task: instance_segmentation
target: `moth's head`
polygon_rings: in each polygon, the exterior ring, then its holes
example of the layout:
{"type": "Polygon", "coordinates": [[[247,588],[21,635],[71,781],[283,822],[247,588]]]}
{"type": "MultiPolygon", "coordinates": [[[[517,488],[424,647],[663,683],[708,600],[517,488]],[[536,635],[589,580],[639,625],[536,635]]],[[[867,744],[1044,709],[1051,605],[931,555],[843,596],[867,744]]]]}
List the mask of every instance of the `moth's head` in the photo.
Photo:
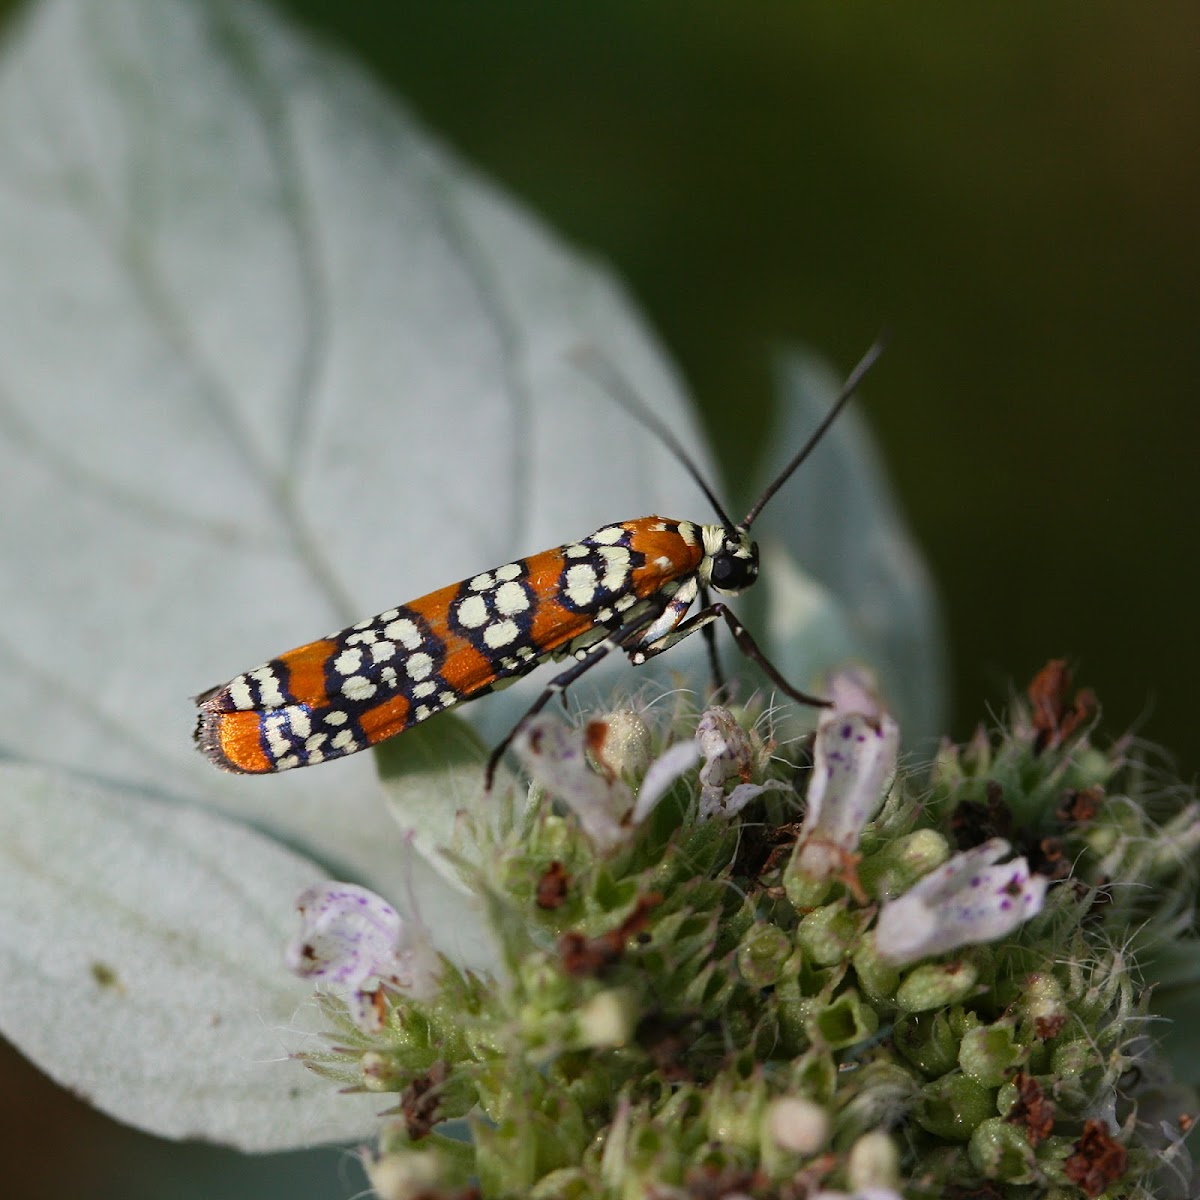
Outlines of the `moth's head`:
{"type": "Polygon", "coordinates": [[[701,581],[721,594],[736,595],[752,585],[757,580],[759,565],[759,553],[757,543],[751,540],[748,532],[737,528],[718,525],[707,525],[702,528],[704,555],[699,571],[701,581]]]}

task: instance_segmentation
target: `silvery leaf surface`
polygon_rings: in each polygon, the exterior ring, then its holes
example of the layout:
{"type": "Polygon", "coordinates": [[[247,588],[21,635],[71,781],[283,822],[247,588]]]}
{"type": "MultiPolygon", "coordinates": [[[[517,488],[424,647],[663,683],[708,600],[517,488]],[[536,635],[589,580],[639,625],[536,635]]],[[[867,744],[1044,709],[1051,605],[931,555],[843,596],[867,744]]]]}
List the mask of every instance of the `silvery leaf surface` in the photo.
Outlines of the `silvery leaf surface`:
{"type": "Polygon", "coordinates": [[[275,902],[322,878],[320,867],[220,815],[168,804],[52,769],[3,763],[0,767],[0,1022],[3,1032],[53,1077],[119,1120],[165,1137],[213,1139],[246,1150],[278,1149],[363,1136],[384,1104],[379,1096],[346,1096],[287,1056],[301,1047],[322,1045],[310,1031],[316,1014],[310,985],[285,973],[281,947],[297,930],[295,913],[275,902]]]}
{"type": "MultiPolygon", "coordinates": [[[[271,827],[383,888],[400,884],[394,824],[381,802],[370,755],[281,777],[239,778],[219,774],[191,746],[192,695],[291,647],[487,567],[579,536],[608,521],[654,512],[694,513],[696,490],[667,452],[572,362],[582,344],[611,361],[708,468],[708,461],[671,371],[616,286],[432,140],[398,104],[334,53],[305,41],[257,5],[146,0],[51,0],[28,11],[0,65],[0,491],[6,519],[0,525],[0,662],[10,698],[0,744],[11,755],[64,765],[216,805],[271,827]]],[[[509,695],[483,706],[493,727],[504,728],[526,701],[509,695]]]]}

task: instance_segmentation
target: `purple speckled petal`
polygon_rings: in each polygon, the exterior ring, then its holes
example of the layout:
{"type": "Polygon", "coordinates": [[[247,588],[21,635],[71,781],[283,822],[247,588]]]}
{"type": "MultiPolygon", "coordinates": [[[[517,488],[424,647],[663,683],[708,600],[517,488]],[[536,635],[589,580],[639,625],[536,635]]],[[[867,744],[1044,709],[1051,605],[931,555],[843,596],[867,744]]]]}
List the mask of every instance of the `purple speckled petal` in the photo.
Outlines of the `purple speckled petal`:
{"type": "Polygon", "coordinates": [[[1031,873],[1023,857],[999,866],[992,865],[1009,853],[1010,845],[997,837],[973,849],[956,855],[942,866],[924,877],[905,894],[884,906],[877,921],[875,936],[878,953],[893,965],[905,965],[967,945],[979,944],[1005,937],[1041,910],[1049,880],[1031,873]]]}
{"type": "Polygon", "coordinates": [[[302,933],[286,949],[288,968],[303,977],[357,986],[363,979],[379,974],[379,964],[390,964],[405,924],[395,909],[383,898],[357,885],[331,882],[308,888],[296,902],[302,919],[302,933]]]}
{"type": "Polygon", "coordinates": [[[807,794],[807,806],[800,836],[800,867],[810,878],[825,878],[841,870],[846,854],[856,849],[864,826],[875,816],[884,801],[889,778],[894,773],[899,747],[899,728],[864,677],[850,671],[833,677],[829,688],[835,703],[820,716],[814,744],[814,767],[807,794]]]}
{"type": "Polygon", "coordinates": [[[368,1000],[382,982],[414,995],[427,997],[432,991],[437,969],[436,958],[418,926],[404,920],[387,900],[358,885],[330,881],[310,887],[296,900],[302,923],[300,935],[287,946],[284,957],[290,970],[303,978],[334,985],[349,992],[348,1002],[356,1021],[365,1028],[375,1028],[379,1022],[376,1008],[368,1000]]]}
{"type": "Polygon", "coordinates": [[[855,848],[864,825],[873,818],[885,798],[887,781],[894,772],[899,744],[899,726],[889,717],[884,715],[878,727],[870,716],[852,713],[838,728],[818,727],[814,748],[814,768],[807,796],[807,808],[801,836],[802,840],[818,840],[847,851],[855,848]]]}

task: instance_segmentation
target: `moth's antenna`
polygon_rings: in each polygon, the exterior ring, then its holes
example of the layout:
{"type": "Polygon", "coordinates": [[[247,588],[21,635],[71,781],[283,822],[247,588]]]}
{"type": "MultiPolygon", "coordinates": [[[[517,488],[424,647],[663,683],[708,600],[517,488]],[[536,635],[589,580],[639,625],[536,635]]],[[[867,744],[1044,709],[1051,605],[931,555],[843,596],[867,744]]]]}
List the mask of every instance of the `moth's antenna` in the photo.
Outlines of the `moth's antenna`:
{"type": "Polygon", "coordinates": [[[887,335],[882,333],[867,351],[848,377],[832,407],[807,441],[778,476],[768,486],[736,528],[747,531],[767,503],[814,449],[842,410],[852,397],[859,384],[881,355],[886,345],[887,335]]]}
{"type": "Polygon", "coordinates": [[[632,416],[653,432],[674,455],[691,476],[706,497],[726,528],[731,530],[735,528],[731,519],[694,462],[671,431],[644,405],[623,375],[591,345],[579,345],[570,352],[571,359],[632,416]]]}

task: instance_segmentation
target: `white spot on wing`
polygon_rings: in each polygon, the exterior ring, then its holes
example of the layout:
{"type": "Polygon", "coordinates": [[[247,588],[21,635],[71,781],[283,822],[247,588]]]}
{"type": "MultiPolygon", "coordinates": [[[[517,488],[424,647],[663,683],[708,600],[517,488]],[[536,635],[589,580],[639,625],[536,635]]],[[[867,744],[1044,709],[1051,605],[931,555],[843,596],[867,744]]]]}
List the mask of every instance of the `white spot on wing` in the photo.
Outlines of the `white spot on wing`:
{"type": "Polygon", "coordinates": [[[494,603],[497,611],[504,616],[510,616],[527,610],[529,606],[529,601],[524,588],[516,582],[505,582],[497,589],[494,595],[494,603]]]}
{"type": "Polygon", "coordinates": [[[364,701],[371,698],[377,691],[377,686],[365,677],[360,675],[352,675],[343,682],[341,689],[342,694],[349,699],[356,701],[364,701]]]}
{"type": "Polygon", "coordinates": [[[566,592],[570,601],[577,606],[582,607],[588,605],[595,596],[597,581],[596,571],[591,564],[581,563],[569,568],[566,574],[566,592]]]}
{"type": "Polygon", "coordinates": [[[397,642],[407,650],[414,650],[422,644],[422,638],[419,628],[414,621],[408,618],[400,618],[387,624],[383,630],[384,636],[397,642]]]}
{"type": "Polygon", "coordinates": [[[519,631],[517,625],[511,620],[494,621],[484,629],[483,638],[486,645],[492,649],[498,649],[509,645],[518,637],[519,631]]]}
{"type": "Polygon", "coordinates": [[[630,561],[628,552],[623,548],[605,549],[604,554],[605,565],[602,586],[609,591],[614,592],[622,590],[628,579],[630,571],[630,561]]]}
{"type": "Polygon", "coordinates": [[[405,665],[405,669],[410,679],[417,681],[425,679],[431,672],[433,668],[433,660],[427,653],[419,652],[410,656],[405,665]]]}
{"type": "Polygon", "coordinates": [[[460,601],[456,608],[456,617],[460,624],[467,628],[473,629],[481,627],[487,622],[489,615],[484,598],[480,595],[471,595],[460,601]]]}
{"type": "Polygon", "coordinates": [[[274,670],[269,666],[263,666],[249,673],[249,678],[255,681],[259,684],[261,706],[265,708],[277,708],[282,707],[287,703],[280,687],[280,681],[274,670]]]}
{"type": "Polygon", "coordinates": [[[334,661],[333,666],[342,675],[351,676],[360,668],[362,661],[362,651],[357,648],[344,650],[334,661]]]}
{"type": "Polygon", "coordinates": [[[272,758],[276,763],[291,750],[291,745],[283,730],[285,719],[282,713],[275,717],[267,719],[263,724],[272,758]]]}

